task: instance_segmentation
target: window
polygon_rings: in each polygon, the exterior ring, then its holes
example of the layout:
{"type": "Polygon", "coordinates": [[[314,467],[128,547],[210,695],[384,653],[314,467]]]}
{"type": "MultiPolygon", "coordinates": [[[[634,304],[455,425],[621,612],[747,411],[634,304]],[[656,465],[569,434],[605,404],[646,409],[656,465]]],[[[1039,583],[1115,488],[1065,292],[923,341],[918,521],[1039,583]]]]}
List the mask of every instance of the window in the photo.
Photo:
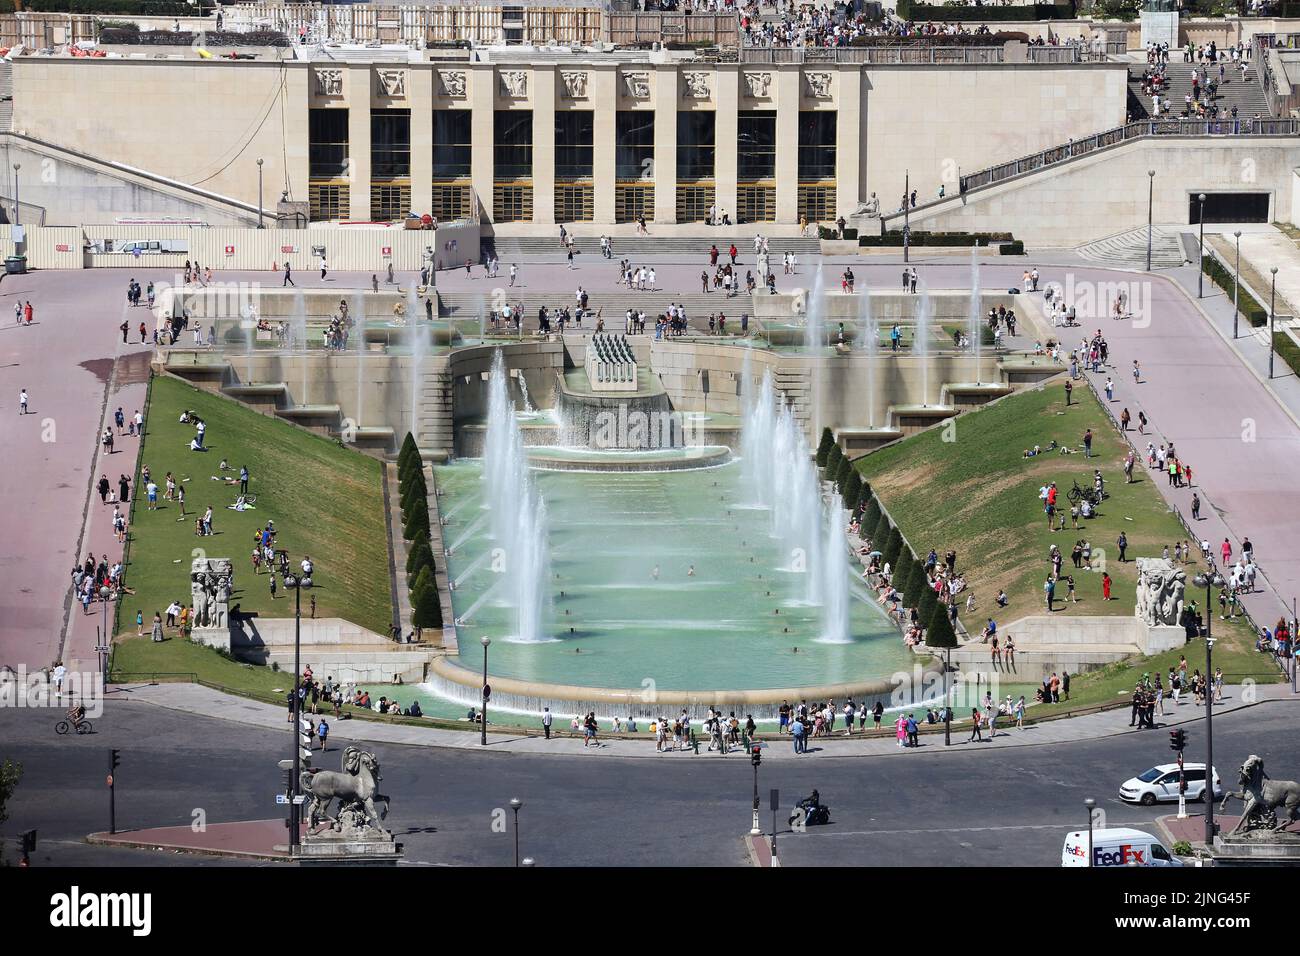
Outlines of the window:
{"type": "Polygon", "coordinates": [[[687,182],[709,180],[714,177],[715,141],[715,113],[711,111],[696,112],[680,112],[677,116],[677,180],[687,182]]]}
{"type": "Polygon", "coordinates": [[[798,188],[798,207],[800,215],[804,217],[810,222],[822,222],[834,220],[835,200],[835,187],[824,185],[806,185],[800,184],[798,188]]]}
{"type": "Polygon", "coordinates": [[[410,175],[410,110],[373,110],[371,114],[371,150],[372,178],[385,179],[406,177],[410,175]]]}
{"type": "Polygon", "coordinates": [[[676,210],[678,222],[704,222],[708,217],[710,208],[714,203],[715,192],[713,186],[686,186],[678,185],[677,190],[677,197],[676,210]]]}
{"type": "Polygon", "coordinates": [[[616,179],[623,182],[638,180],[652,181],[654,157],[654,113],[649,111],[618,111],[616,122],[616,179]]]}
{"type": "Polygon", "coordinates": [[[742,183],[775,178],[776,156],[776,111],[740,112],[738,120],[738,181],[742,183]]]}
{"type": "Polygon", "coordinates": [[[555,177],[558,182],[569,182],[591,179],[593,175],[593,110],[575,110],[555,113],[555,177]]]}
{"type": "Polygon", "coordinates": [[[462,109],[452,110],[436,110],[433,115],[433,174],[436,180],[469,179],[472,174],[472,156],[471,111],[462,109]]]}
{"type": "Polygon", "coordinates": [[[836,174],[836,145],[837,113],[830,111],[804,111],[799,113],[798,178],[800,182],[816,182],[835,179],[836,174]]]}
{"type": "Polygon", "coordinates": [[[775,185],[756,185],[740,184],[738,188],[738,200],[737,221],[742,223],[765,222],[775,222],[775,185]]]}
{"type": "Polygon", "coordinates": [[[588,222],[593,220],[593,187],[589,185],[568,185],[560,183],[556,185],[554,214],[557,222],[588,222]]]}
{"type": "Polygon", "coordinates": [[[494,115],[494,176],[496,180],[529,179],[532,174],[533,115],[530,110],[516,111],[497,111],[494,115]]]}
{"type": "Polygon", "coordinates": [[[499,184],[494,185],[494,220],[500,222],[532,220],[532,187],[527,185],[499,184]]]}
{"type": "Polygon", "coordinates": [[[433,189],[431,215],[441,222],[469,218],[471,213],[472,187],[468,185],[434,183],[433,189]]]}
{"type": "Polygon", "coordinates": [[[403,219],[410,210],[410,186],[405,184],[394,184],[372,183],[371,190],[371,219],[375,221],[391,221],[403,219]]]}
{"type": "Polygon", "coordinates": [[[1150,852],[1152,857],[1159,860],[1171,862],[1171,858],[1169,853],[1163,845],[1157,843],[1150,846],[1150,852]]]}
{"type": "Polygon", "coordinates": [[[348,109],[310,109],[309,114],[309,177],[315,179],[328,179],[345,176],[347,172],[348,156],[348,109]]]}
{"type": "Polygon", "coordinates": [[[312,221],[326,221],[347,219],[349,214],[349,187],[345,184],[324,184],[310,183],[309,188],[309,216],[312,221]]]}
{"type": "Polygon", "coordinates": [[[654,216],[655,188],[652,182],[647,184],[620,184],[616,186],[616,221],[621,223],[634,222],[642,218],[648,221],[653,220],[654,216]]]}

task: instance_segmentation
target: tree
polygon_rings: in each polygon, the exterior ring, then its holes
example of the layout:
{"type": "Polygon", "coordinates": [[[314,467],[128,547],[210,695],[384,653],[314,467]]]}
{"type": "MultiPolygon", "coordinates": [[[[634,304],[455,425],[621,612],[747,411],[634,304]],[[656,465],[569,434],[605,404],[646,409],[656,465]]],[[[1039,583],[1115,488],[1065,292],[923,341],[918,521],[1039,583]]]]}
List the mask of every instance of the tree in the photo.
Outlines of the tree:
{"type": "Polygon", "coordinates": [[[868,505],[860,523],[860,536],[865,539],[871,536],[879,522],[882,516],[882,512],[879,503],[873,498],[868,505]]]}
{"type": "Polygon", "coordinates": [[[432,562],[432,549],[428,538],[418,538],[413,541],[406,562],[406,570],[413,578],[418,572],[419,568],[424,566],[424,560],[427,556],[428,561],[432,562]],[[427,551],[427,555],[422,554],[427,551]]]}
{"type": "Polygon", "coordinates": [[[843,458],[843,454],[837,443],[831,447],[828,453],[826,462],[823,473],[827,480],[833,480],[838,472],[840,462],[843,458]]]}
{"type": "Polygon", "coordinates": [[[883,551],[883,547],[887,542],[889,532],[892,527],[892,524],[888,516],[882,509],[880,516],[872,530],[870,536],[874,543],[875,548],[883,551]]]}
{"type": "Polygon", "coordinates": [[[854,503],[855,510],[860,510],[864,505],[861,499],[862,478],[855,467],[850,475],[844,495],[845,502],[854,503]]]}
{"type": "MultiPolygon", "coordinates": [[[[23,775],[23,765],[7,759],[0,766],[0,826],[8,820],[7,803],[15,790],[23,775]]],[[[2,862],[3,852],[3,841],[0,841],[0,862],[2,862]]]]}
{"type": "Polygon", "coordinates": [[[408,514],[411,505],[417,500],[424,501],[427,508],[428,486],[422,474],[417,474],[400,493],[400,502],[403,514],[408,514]]]}
{"type": "Polygon", "coordinates": [[[440,628],[443,622],[439,594],[431,568],[422,569],[411,592],[413,613],[411,622],[416,629],[431,628],[440,628]]]}
{"type": "Polygon", "coordinates": [[[835,484],[841,495],[841,500],[848,500],[845,493],[847,489],[848,482],[854,470],[852,465],[847,457],[842,456],[834,476],[835,484]]]}
{"type": "Polygon", "coordinates": [[[897,562],[903,547],[902,535],[896,527],[892,527],[885,545],[882,549],[882,560],[891,565],[891,570],[896,570],[898,566],[897,562]]]}
{"type": "Polygon", "coordinates": [[[399,487],[404,490],[411,480],[417,475],[423,476],[423,462],[419,455],[415,454],[407,458],[404,462],[399,464],[399,487]]]}
{"type": "Polygon", "coordinates": [[[412,433],[408,431],[403,441],[398,454],[398,458],[399,468],[406,463],[407,459],[414,455],[418,457],[418,448],[416,442],[412,433]]]}
{"type": "Polygon", "coordinates": [[[903,606],[910,607],[915,606],[913,586],[913,581],[915,574],[914,562],[907,560],[906,555],[900,555],[891,582],[896,589],[903,594],[903,606]]]}
{"type": "Polygon", "coordinates": [[[404,539],[410,541],[421,538],[428,540],[431,531],[429,515],[426,504],[422,502],[414,506],[404,525],[404,539]]]}
{"type": "Polygon", "coordinates": [[[816,454],[816,463],[819,468],[825,468],[830,450],[836,443],[831,429],[828,425],[823,430],[818,448],[816,454]]]}
{"type": "Polygon", "coordinates": [[[947,604],[936,601],[934,610],[931,616],[925,639],[927,647],[940,650],[958,647],[956,635],[949,617],[947,604]]]}

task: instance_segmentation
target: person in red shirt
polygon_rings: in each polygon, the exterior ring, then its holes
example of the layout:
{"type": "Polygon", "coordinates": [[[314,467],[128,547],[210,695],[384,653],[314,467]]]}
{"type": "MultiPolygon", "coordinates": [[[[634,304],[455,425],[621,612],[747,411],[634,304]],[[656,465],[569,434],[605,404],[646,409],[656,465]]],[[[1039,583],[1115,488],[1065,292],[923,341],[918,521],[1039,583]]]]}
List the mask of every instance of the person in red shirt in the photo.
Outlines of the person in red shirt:
{"type": "Polygon", "coordinates": [[[26,324],[29,325],[32,323],[34,316],[34,311],[29,299],[24,306],[24,316],[26,324]]]}
{"type": "Polygon", "coordinates": [[[1047,503],[1051,506],[1055,507],[1057,496],[1057,489],[1054,482],[1048,486],[1048,492],[1047,503]]]}
{"type": "Polygon", "coordinates": [[[1103,573],[1102,579],[1103,599],[1107,601],[1111,600],[1111,579],[1107,573],[1103,573]]]}

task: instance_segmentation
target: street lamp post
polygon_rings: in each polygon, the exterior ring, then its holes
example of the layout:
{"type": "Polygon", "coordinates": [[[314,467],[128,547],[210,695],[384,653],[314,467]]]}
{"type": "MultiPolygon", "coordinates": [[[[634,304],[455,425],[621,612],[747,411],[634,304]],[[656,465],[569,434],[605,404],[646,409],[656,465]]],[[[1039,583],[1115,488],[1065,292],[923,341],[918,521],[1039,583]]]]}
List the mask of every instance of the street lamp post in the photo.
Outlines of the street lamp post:
{"type": "Polygon", "coordinates": [[[290,855],[294,854],[300,841],[299,825],[300,817],[300,805],[297,799],[300,791],[301,755],[300,741],[301,701],[300,685],[301,675],[300,648],[300,632],[301,590],[299,577],[291,572],[285,572],[284,581],[286,587],[292,589],[295,595],[295,610],[294,673],[291,736],[293,747],[293,765],[290,792],[290,824],[289,845],[290,855]]]}
{"type": "Polygon", "coordinates": [[[19,183],[19,172],[21,168],[21,163],[16,163],[12,166],[14,174],[14,225],[21,225],[20,216],[19,183]]]}
{"type": "Polygon", "coordinates": [[[904,213],[903,240],[904,263],[909,263],[910,225],[910,169],[905,172],[905,190],[903,200],[904,213]]]}
{"type": "Polygon", "coordinates": [[[1207,748],[1204,797],[1206,807],[1205,822],[1205,841],[1207,848],[1212,847],[1216,828],[1214,822],[1214,781],[1212,713],[1214,694],[1212,659],[1212,651],[1214,640],[1212,636],[1211,588],[1224,585],[1224,580],[1215,570],[1199,574],[1192,580],[1196,586],[1205,588],[1206,656],[1205,692],[1206,720],[1206,744],[1207,748]]]}
{"type": "Polygon", "coordinates": [[[951,719],[951,703],[949,698],[948,681],[948,675],[950,667],[950,657],[951,649],[945,649],[944,686],[944,716],[945,746],[950,746],[951,741],[950,737],[951,719]]]}
{"type": "Polygon", "coordinates": [[[1088,816],[1088,859],[1087,866],[1091,868],[1094,864],[1093,837],[1093,812],[1096,804],[1094,798],[1086,798],[1084,803],[1088,816]]]}
{"type": "Polygon", "coordinates": [[[1153,187],[1155,172],[1154,170],[1148,170],[1149,184],[1148,207],[1148,226],[1147,243],[1146,270],[1151,272],[1152,264],[1153,224],[1153,187]]]}
{"type": "Polygon", "coordinates": [[[483,662],[483,683],[481,691],[481,710],[480,714],[481,732],[480,744],[485,747],[487,743],[486,731],[487,721],[487,710],[489,694],[488,675],[488,648],[491,642],[489,637],[485,636],[481,638],[484,653],[483,662]]]}
{"type": "Polygon", "coordinates": [[[1271,280],[1269,322],[1269,351],[1268,374],[1269,379],[1274,378],[1274,356],[1275,298],[1277,266],[1271,268],[1271,280]]]}
{"type": "Polygon", "coordinates": [[[106,585],[101,587],[99,594],[103,608],[102,617],[101,639],[98,646],[105,649],[99,651],[101,667],[101,673],[106,683],[108,678],[107,669],[108,653],[107,648],[111,646],[107,623],[108,600],[112,593],[110,588],[106,585]]]}
{"type": "Polygon", "coordinates": [[[511,799],[509,804],[514,813],[514,832],[515,868],[520,867],[519,824],[519,812],[522,806],[522,801],[517,797],[511,799]]]}
{"type": "Polygon", "coordinates": [[[263,212],[263,166],[264,160],[258,157],[257,161],[259,185],[258,186],[258,220],[257,229],[264,229],[263,212]]]}
{"type": "Polygon", "coordinates": [[[1204,269],[1204,204],[1206,197],[1205,193],[1200,193],[1197,198],[1199,203],[1198,210],[1199,229],[1200,243],[1198,247],[1198,299],[1203,297],[1204,269]]]}
{"type": "Polygon", "coordinates": [[[1236,244],[1236,249],[1234,271],[1234,296],[1233,335],[1234,341],[1238,336],[1239,302],[1239,276],[1240,254],[1240,241],[1241,231],[1239,230],[1234,232],[1236,244]]]}

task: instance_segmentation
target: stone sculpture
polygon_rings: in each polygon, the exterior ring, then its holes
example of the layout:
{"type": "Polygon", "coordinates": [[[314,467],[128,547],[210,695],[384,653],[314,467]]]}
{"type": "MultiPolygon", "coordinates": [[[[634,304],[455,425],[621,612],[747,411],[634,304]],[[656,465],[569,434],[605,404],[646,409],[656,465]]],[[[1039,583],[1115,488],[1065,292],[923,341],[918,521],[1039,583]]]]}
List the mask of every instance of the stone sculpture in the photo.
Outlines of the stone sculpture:
{"type": "Polygon", "coordinates": [[[501,86],[503,94],[509,97],[517,99],[526,97],[527,91],[528,74],[523,71],[506,71],[501,74],[501,86]]]}
{"type": "Polygon", "coordinates": [[[766,72],[760,73],[745,73],[744,78],[751,98],[768,98],[771,81],[771,74],[766,72]]]}
{"type": "Polygon", "coordinates": [[[466,93],[466,74],[462,71],[442,71],[439,75],[444,95],[451,97],[464,97],[466,93]]]}
{"type": "Polygon", "coordinates": [[[567,97],[572,99],[579,98],[585,98],[587,95],[588,73],[580,71],[561,71],[561,77],[567,97]]]}
{"type": "Polygon", "coordinates": [[[816,73],[809,73],[805,75],[810,95],[815,98],[829,98],[831,94],[831,86],[832,74],[818,72],[816,73]]]}
{"type": "Polygon", "coordinates": [[[1244,807],[1237,824],[1229,835],[1234,836],[1254,834],[1265,839],[1282,839],[1286,826],[1300,818],[1300,782],[1271,780],[1265,772],[1263,759],[1257,755],[1250,755],[1240,768],[1238,781],[1243,790],[1226,792],[1220,810],[1227,806],[1228,800],[1234,798],[1244,801],[1244,807]],[[1285,817],[1279,820],[1277,808],[1285,809],[1285,817]]]}
{"type": "Polygon", "coordinates": [[[314,72],[318,94],[324,96],[341,96],[343,92],[343,71],[339,69],[319,69],[314,72]]]}
{"type": "Polygon", "coordinates": [[[405,95],[406,70],[379,70],[377,73],[378,91],[380,95],[390,97],[401,97],[405,95]]]}
{"type": "Polygon", "coordinates": [[[709,85],[709,74],[697,72],[688,72],[683,74],[685,86],[686,96],[695,99],[706,99],[710,96],[709,85]]]}
{"type": "Polygon", "coordinates": [[[650,95],[649,73],[641,71],[625,73],[623,78],[628,97],[635,99],[647,99],[650,95]]]}
{"type": "Polygon", "coordinates": [[[381,826],[381,820],[388,815],[389,799],[378,792],[378,783],[382,778],[378,759],[374,753],[350,746],[343,752],[341,772],[304,770],[300,776],[300,788],[310,796],[307,817],[307,827],[310,835],[323,820],[331,824],[322,835],[354,841],[359,840],[392,841],[392,834],[381,826]],[[335,798],[340,801],[337,816],[330,817],[328,811],[335,798]],[[384,804],[382,816],[376,809],[376,802],[384,804]]]}
{"type": "Polygon", "coordinates": [[[233,565],[229,558],[197,558],[192,561],[191,576],[191,590],[193,611],[193,627],[200,629],[206,628],[223,629],[228,626],[229,604],[233,588],[233,565]]]}
{"type": "Polygon", "coordinates": [[[1183,609],[1186,584],[1186,572],[1174,566],[1171,561],[1161,558],[1136,558],[1138,575],[1136,613],[1148,626],[1178,626],[1183,609]]]}

